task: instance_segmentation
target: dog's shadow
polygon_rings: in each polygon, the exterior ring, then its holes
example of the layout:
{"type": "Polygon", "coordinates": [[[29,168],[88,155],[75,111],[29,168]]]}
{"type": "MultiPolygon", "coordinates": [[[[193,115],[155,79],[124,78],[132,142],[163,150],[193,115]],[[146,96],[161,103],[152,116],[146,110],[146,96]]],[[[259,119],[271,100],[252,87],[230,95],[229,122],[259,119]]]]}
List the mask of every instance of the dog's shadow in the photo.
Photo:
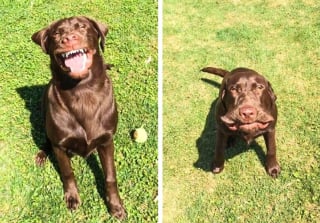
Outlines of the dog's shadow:
{"type": "MultiPolygon", "coordinates": [[[[57,161],[50,148],[51,145],[47,142],[46,138],[44,122],[44,116],[42,106],[42,99],[47,85],[37,85],[33,86],[27,86],[15,89],[21,97],[25,102],[25,108],[30,111],[31,134],[34,142],[39,149],[44,150],[47,154],[50,161],[59,175],[60,177],[60,172],[57,161]]],[[[86,160],[87,165],[91,170],[95,178],[96,184],[96,188],[100,196],[103,200],[108,209],[107,203],[105,189],[104,175],[102,170],[99,165],[97,158],[94,154],[91,154],[86,160]]]]}
{"type": "Polygon", "coordinates": [[[25,103],[25,107],[28,111],[29,109],[30,115],[29,120],[31,124],[31,134],[34,142],[38,148],[42,148],[45,145],[46,139],[44,128],[44,119],[42,110],[41,106],[42,102],[42,97],[44,92],[46,88],[46,85],[35,85],[33,86],[27,86],[19,88],[16,89],[16,90],[25,103]]]}
{"type": "MultiPolygon", "coordinates": [[[[201,169],[208,172],[212,170],[212,165],[214,154],[214,149],[216,141],[216,130],[217,128],[215,120],[215,110],[217,99],[215,99],[212,103],[206,118],[204,128],[200,136],[196,141],[196,145],[198,150],[198,160],[194,163],[194,167],[201,169]]],[[[246,143],[241,140],[237,140],[234,146],[230,147],[225,150],[225,160],[231,159],[237,155],[241,153],[246,151],[248,147],[246,143]]],[[[262,165],[264,166],[265,160],[265,154],[261,146],[254,141],[250,147],[254,150],[258,157],[262,165]]],[[[220,89],[220,84],[212,80],[203,78],[201,80],[206,83],[216,88],[220,89]]]]}

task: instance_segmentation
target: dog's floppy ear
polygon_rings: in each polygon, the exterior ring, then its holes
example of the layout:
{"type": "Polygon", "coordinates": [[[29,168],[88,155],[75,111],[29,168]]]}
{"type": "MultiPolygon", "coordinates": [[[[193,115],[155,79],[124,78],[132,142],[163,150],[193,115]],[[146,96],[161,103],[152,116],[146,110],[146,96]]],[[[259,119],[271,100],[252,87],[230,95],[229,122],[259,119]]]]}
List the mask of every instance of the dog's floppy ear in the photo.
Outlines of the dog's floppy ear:
{"type": "Polygon", "coordinates": [[[91,19],[86,17],[87,20],[91,23],[98,33],[100,38],[100,46],[102,51],[104,52],[105,38],[108,32],[108,27],[105,25],[99,22],[97,22],[91,19]]]}
{"type": "Polygon", "coordinates": [[[222,101],[224,98],[226,91],[226,86],[227,84],[225,79],[223,79],[223,80],[220,87],[219,95],[219,99],[222,101]]]}
{"type": "Polygon", "coordinates": [[[221,87],[221,89],[219,93],[219,97],[222,101],[225,95],[225,91],[226,91],[225,87],[221,87]]]}
{"type": "Polygon", "coordinates": [[[268,80],[267,85],[268,83],[268,90],[267,88],[268,93],[273,101],[276,101],[277,98],[273,90],[270,82],[268,80]]]}
{"type": "Polygon", "coordinates": [[[36,44],[40,45],[44,53],[48,54],[48,49],[47,45],[48,33],[49,27],[47,27],[33,34],[31,38],[36,44]]]}
{"type": "Polygon", "coordinates": [[[226,113],[228,109],[227,109],[225,96],[226,92],[226,83],[224,79],[221,84],[218,97],[218,102],[219,100],[222,106],[221,105],[220,109],[224,109],[219,111],[222,112],[224,114],[226,113]]]}

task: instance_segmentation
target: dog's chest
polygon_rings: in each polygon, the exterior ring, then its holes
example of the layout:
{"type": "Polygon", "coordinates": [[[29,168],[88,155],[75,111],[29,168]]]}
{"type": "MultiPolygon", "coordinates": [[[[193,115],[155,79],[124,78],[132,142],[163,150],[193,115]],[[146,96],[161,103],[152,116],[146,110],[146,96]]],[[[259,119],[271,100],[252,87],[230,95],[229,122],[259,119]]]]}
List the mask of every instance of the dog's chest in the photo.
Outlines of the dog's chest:
{"type": "Polygon", "coordinates": [[[72,95],[71,99],[68,104],[68,108],[70,109],[70,114],[74,115],[78,121],[84,122],[89,121],[94,122],[97,117],[96,116],[98,115],[104,99],[103,95],[101,93],[85,92],[81,92],[73,95],[72,95]]]}
{"type": "Polygon", "coordinates": [[[82,156],[86,156],[91,153],[94,149],[100,145],[104,145],[110,138],[115,131],[117,119],[117,114],[115,104],[112,93],[112,88],[108,87],[91,89],[84,88],[73,91],[64,92],[51,85],[48,90],[47,94],[46,129],[47,135],[53,144],[59,145],[66,150],[82,156]]]}
{"type": "Polygon", "coordinates": [[[101,131],[104,131],[103,126],[103,122],[104,118],[103,116],[107,115],[108,105],[108,97],[100,92],[92,92],[89,91],[85,92],[81,92],[73,95],[68,105],[69,115],[74,117],[79,126],[78,127],[83,129],[86,134],[86,138],[89,140],[96,137],[96,135],[101,134],[101,131]]]}

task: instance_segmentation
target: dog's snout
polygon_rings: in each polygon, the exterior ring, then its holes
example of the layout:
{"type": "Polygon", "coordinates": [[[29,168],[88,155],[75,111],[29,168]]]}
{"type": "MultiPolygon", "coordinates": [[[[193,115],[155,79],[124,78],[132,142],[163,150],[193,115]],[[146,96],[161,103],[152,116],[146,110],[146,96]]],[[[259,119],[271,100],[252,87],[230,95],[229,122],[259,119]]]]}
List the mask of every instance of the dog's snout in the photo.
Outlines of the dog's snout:
{"type": "Polygon", "coordinates": [[[76,34],[68,34],[70,35],[65,35],[67,36],[63,37],[62,42],[64,44],[71,44],[75,41],[78,41],[79,38],[78,37],[76,34]]]}
{"type": "Polygon", "coordinates": [[[239,109],[239,115],[245,120],[253,120],[255,119],[257,115],[257,111],[256,108],[255,108],[251,106],[244,106],[239,109]]]}

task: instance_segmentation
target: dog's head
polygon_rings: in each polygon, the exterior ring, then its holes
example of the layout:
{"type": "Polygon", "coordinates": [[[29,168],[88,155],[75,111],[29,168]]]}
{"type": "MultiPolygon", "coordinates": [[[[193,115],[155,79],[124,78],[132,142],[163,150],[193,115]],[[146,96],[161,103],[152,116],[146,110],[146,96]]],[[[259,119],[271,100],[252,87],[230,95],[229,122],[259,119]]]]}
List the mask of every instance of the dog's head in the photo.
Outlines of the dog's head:
{"type": "Polygon", "coordinates": [[[276,107],[275,103],[276,97],[270,84],[263,76],[252,70],[244,68],[239,68],[232,71],[224,77],[221,87],[219,97],[225,112],[220,117],[221,121],[232,131],[241,131],[247,133],[257,132],[257,131],[266,129],[272,123],[276,122],[276,107]]]}
{"type": "Polygon", "coordinates": [[[32,40],[41,47],[44,52],[50,55],[51,59],[51,63],[60,69],[60,71],[67,74],[74,79],[81,79],[86,77],[93,62],[93,58],[95,54],[99,54],[99,44],[103,52],[104,48],[105,37],[108,31],[107,27],[100,23],[85,17],[71,17],[63,19],[57,21],[37,32],[32,35],[32,40]]]}

